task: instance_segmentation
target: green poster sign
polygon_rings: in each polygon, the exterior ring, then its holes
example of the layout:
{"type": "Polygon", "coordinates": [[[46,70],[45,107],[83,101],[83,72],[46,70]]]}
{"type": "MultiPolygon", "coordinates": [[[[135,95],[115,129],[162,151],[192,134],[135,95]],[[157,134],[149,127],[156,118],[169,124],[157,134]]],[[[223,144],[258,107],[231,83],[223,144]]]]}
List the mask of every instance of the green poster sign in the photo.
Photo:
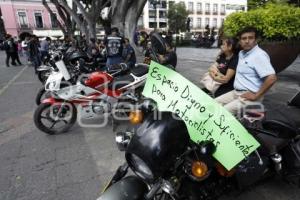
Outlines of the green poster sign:
{"type": "Polygon", "coordinates": [[[259,143],[247,131],[233,115],[195,85],[178,73],[157,63],[152,61],[149,70],[146,84],[144,88],[143,95],[156,101],[160,111],[170,111],[175,113],[184,120],[187,126],[191,139],[196,142],[205,140],[209,140],[213,142],[217,148],[213,156],[228,170],[232,169],[235,166],[247,156],[259,147],[259,143]]]}

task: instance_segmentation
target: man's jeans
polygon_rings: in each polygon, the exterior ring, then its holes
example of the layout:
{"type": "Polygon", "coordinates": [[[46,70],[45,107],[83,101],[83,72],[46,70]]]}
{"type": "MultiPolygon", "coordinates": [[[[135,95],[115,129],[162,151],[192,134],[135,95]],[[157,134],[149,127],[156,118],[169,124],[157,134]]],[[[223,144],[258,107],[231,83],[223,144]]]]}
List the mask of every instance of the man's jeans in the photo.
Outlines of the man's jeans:
{"type": "Polygon", "coordinates": [[[30,59],[35,69],[36,74],[37,73],[37,69],[41,64],[40,56],[38,55],[34,55],[36,56],[31,56],[30,59]]]}
{"type": "Polygon", "coordinates": [[[113,66],[117,65],[123,62],[123,61],[122,57],[115,56],[117,57],[107,57],[106,67],[108,71],[112,66],[113,66]]]}

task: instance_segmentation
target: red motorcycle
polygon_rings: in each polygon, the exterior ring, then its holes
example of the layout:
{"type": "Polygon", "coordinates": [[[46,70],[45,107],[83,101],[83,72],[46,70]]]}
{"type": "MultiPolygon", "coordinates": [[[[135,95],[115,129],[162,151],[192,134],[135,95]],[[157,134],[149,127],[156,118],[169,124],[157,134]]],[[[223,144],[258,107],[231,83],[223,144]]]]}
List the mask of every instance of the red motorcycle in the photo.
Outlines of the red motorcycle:
{"type": "MultiPolygon", "coordinates": [[[[124,116],[126,116],[130,109],[134,109],[134,106],[141,100],[141,93],[146,80],[148,69],[148,65],[143,64],[139,64],[124,75],[119,76],[119,73],[96,72],[92,73],[86,77],[79,78],[77,84],[59,89],[57,89],[55,79],[51,80],[47,80],[45,87],[46,91],[50,91],[52,95],[50,98],[44,99],[34,112],[34,123],[38,129],[48,134],[55,134],[67,131],[77,120],[80,125],[83,126],[87,125],[85,121],[87,119],[102,117],[106,120],[101,124],[94,125],[88,124],[89,127],[94,126],[103,126],[107,124],[108,118],[115,119],[124,116]]],[[[59,71],[66,77],[65,80],[68,80],[68,71],[62,63],[60,63],[59,71]]],[[[123,68],[127,68],[124,63],[123,68]]]]}

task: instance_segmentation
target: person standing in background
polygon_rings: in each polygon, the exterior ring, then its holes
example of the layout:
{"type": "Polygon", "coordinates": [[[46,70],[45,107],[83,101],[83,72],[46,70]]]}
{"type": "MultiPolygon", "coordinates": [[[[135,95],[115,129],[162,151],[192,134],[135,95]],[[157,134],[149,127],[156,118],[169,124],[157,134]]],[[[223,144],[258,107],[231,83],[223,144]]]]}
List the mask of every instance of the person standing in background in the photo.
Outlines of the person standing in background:
{"type": "Polygon", "coordinates": [[[16,65],[13,55],[13,48],[11,40],[12,39],[11,35],[7,34],[6,37],[6,42],[5,40],[3,47],[4,45],[4,49],[6,53],[6,66],[9,67],[10,67],[9,63],[11,58],[11,63],[12,65],[16,65]]]}
{"type": "Polygon", "coordinates": [[[28,48],[30,59],[35,69],[35,73],[37,73],[37,69],[41,64],[39,48],[39,42],[37,36],[33,35],[30,40],[28,44],[28,48]]]}
{"type": "Polygon", "coordinates": [[[50,37],[46,37],[46,39],[42,41],[41,40],[40,47],[41,59],[43,62],[44,58],[46,58],[49,54],[49,47],[51,42],[51,38],[50,37]]]}
{"type": "Polygon", "coordinates": [[[19,58],[19,53],[21,50],[21,46],[19,42],[20,41],[16,42],[13,40],[12,44],[13,42],[13,49],[14,47],[13,52],[13,58],[19,65],[23,65],[22,64],[19,58]]]}

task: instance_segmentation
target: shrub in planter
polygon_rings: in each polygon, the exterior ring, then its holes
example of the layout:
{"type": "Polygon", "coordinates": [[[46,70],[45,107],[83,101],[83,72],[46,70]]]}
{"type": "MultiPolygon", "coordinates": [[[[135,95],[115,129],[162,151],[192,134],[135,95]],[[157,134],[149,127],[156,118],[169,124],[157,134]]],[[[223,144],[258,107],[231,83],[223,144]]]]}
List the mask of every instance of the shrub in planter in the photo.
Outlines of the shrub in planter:
{"type": "Polygon", "coordinates": [[[285,68],[289,66],[297,56],[300,51],[300,8],[285,4],[267,4],[266,6],[247,12],[240,12],[229,15],[226,19],[224,23],[224,34],[227,36],[235,36],[242,29],[248,26],[253,26],[257,28],[260,33],[261,37],[261,47],[265,49],[269,54],[271,58],[271,61],[277,72],[281,71],[285,68]]]}

